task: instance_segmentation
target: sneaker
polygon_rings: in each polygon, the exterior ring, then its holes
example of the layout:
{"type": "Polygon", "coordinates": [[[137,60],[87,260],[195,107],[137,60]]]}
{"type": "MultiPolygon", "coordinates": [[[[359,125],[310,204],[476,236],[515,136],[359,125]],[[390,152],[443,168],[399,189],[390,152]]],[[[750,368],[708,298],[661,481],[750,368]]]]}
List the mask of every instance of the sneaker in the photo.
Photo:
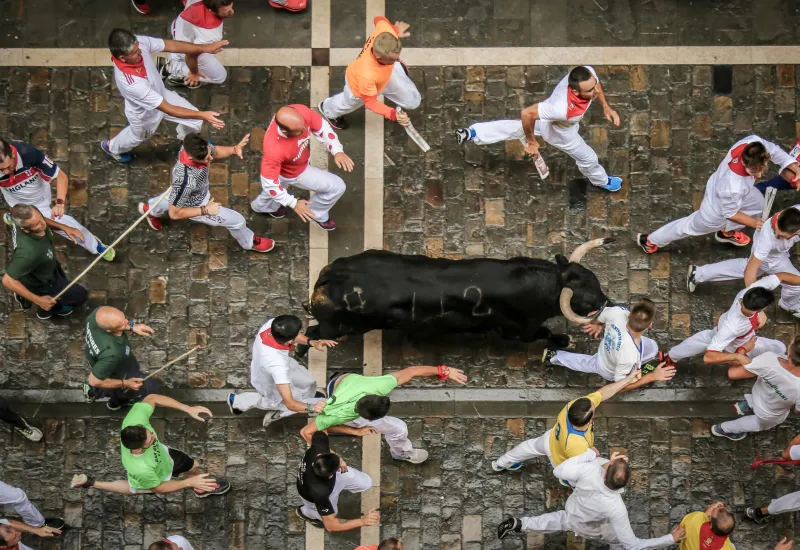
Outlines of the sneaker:
{"type": "Polygon", "coordinates": [[[71,488],[90,488],[94,486],[95,480],[87,475],[85,474],[75,474],[71,481],[71,488]]]}
{"type": "Polygon", "coordinates": [[[322,229],[327,231],[331,231],[335,230],[337,226],[335,221],[331,218],[328,219],[328,220],[324,222],[320,222],[318,221],[316,222],[322,229]]]}
{"type": "Polygon", "coordinates": [[[234,415],[240,415],[244,412],[240,410],[235,408],[233,404],[236,394],[234,393],[229,393],[227,397],[226,402],[228,405],[230,412],[234,415]]]}
{"type": "Polygon", "coordinates": [[[306,8],[307,4],[307,0],[285,0],[285,4],[280,4],[273,1],[274,0],[269,0],[269,4],[273,7],[279,9],[285,9],[291,12],[298,12],[302,11],[306,8]]]}
{"type": "MultiPolygon", "coordinates": [[[[153,230],[160,231],[163,227],[162,222],[157,218],[148,214],[147,219],[148,224],[153,230]]],[[[150,210],[149,204],[141,202],[138,205],[138,210],[140,214],[144,214],[150,210]]]]}
{"type": "Polygon", "coordinates": [[[337,130],[344,130],[349,127],[349,123],[345,120],[343,116],[332,118],[326,116],[322,108],[324,101],[321,101],[318,106],[318,110],[320,113],[333,128],[337,130]]]}
{"type": "Polygon", "coordinates": [[[497,534],[498,538],[502,540],[512,533],[521,533],[521,520],[514,518],[508,518],[499,524],[497,530],[497,534]]]}
{"type": "Polygon", "coordinates": [[[794,317],[797,319],[800,319],[800,310],[796,310],[794,311],[790,311],[789,313],[794,317]]]}
{"type": "Polygon", "coordinates": [[[689,264],[687,272],[687,280],[686,278],[687,288],[688,292],[693,293],[695,290],[698,283],[697,283],[695,278],[696,274],[697,267],[691,264],[689,264]]]}
{"type": "Polygon", "coordinates": [[[103,151],[117,161],[121,163],[127,163],[131,162],[133,158],[130,152],[122,153],[118,155],[111,152],[109,146],[109,141],[107,140],[101,142],[101,147],[103,151]]]}
{"type": "Polygon", "coordinates": [[[160,77],[164,81],[170,74],[168,68],[168,63],[169,61],[167,57],[156,57],[156,67],[160,77]]]}
{"type": "Polygon", "coordinates": [[[407,461],[413,464],[419,464],[426,461],[429,455],[428,451],[421,449],[413,449],[408,457],[401,457],[393,455],[392,456],[393,459],[407,461]]]}
{"type": "Polygon", "coordinates": [[[105,245],[99,242],[96,249],[98,255],[102,255],[102,258],[107,261],[110,262],[114,260],[116,255],[115,249],[109,248],[105,245]]]}
{"type": "Polygon", "coordinates": [[[24,310],[30,309],[33,303],[19,295],[15,294],[13,296],[17,302],[21,307],[24,310]]]}
{"type": "Polygon", "coordinates": [[[745,512],[746,517],[751,520],[759,524],[763,524],[769,521],[772,515],[763,513],[760,508],[748,507],[745,512]]]}
{"type": "Polygon", "coordinates": [[[753,409],[745,399],[734,404],[734,408],[737,415],[741,416],[745,416],[753,414],[753,409]]]}
{"type": "Polygon", "coordinates": [[[51,518],[45,518],[45,523],[44,525],[53,529],[60,530],[58,531],[62,530],[67,526],[63,518],[55,517],[51,518]]]}
{"type": "Polygon", "coordinates": [[[258,252],[265,253],[271,251],[275,247],[275,243],[272,239],[265,237],[254,236],[253,239],[252,250],[258,252]]]}
{"type": "Polygon", "coordinates": [[[460,128],[455,131],[455,137],[457,141],[458,145],[462,145],[463,143],[472,139],[471,133],[468,128],[460,128]]]}
{"type": "Polygon", "coordinates": [[[147,0],[131,0],[132,5],[135,10],[139,13],[143,15],[148,15],[150,12],[150,8],[147,0]]]}
{"type": "Polygon", "coordinates": [[[541,360],[542,364],[548,364],[556,354],[557,353],[555,350],[551,350],[547,348],[545,348],[542,355],[541,360]]]}
{"type": "Polygon", "coordinates": [[[287,210],[285,206],[280,206],[276,211],[266,213],[270,216],[275,219],[280,219],[285,217],[287,212],[287,210]]]}
{"type": "Polygon", "coordinates": [[[6,225],[11,226],[13,225],[13,222],[10,213],[5,213],[3,216],[3,220],[6,225]]]}
{"type": "Polygon", "coordinates": [[[121,409],[122,408],[122,404],[116,402],[112,402],[110,400],[106,402],[106,406],[109,411],[117,411],[121,409]]]}
{"type": "Polygon", "coordinates": [[[37,311],[37,318],[43,320],[47,320],[52,318],[53,316],[64,317],[71,315],[74,311],[73,306],[61,306],[61,310],[57,313],[53,313],[52,310],[48,311],[41,310],[37,311]]]}
{"type": "Polygon", "coordinates": [[[711,434],[718,437],[724,437],[729,439],[733,441],[739,441],[745,438],[748,435],[745,433],[729,433],[722,430],[721,425],[718,424],[711,427],[711,434]]]}
{"type": "Polygon", "coordinates": [[[83,394],[84,402],[88,404],[94,403],[96,399],[94,392],[88,384],[84,383],[83,386],[83,394]]]}
{"type": "Polygon", "coordinates": [[[24,428],[19,428],[15,427],[15,430],[29,440],[35,442],[41,441],[43,434],[41,430],[37,428],[30,425],[27,421],[23,419],[23,421],[26,427],[24,428]]]}
{"type": "Polygon", "coordinates": [[[717,231],[715,234],[715,239],[717,242],[729,244],[739,247],[743,247],[749,245],[751,241],[750,237],[743,233],[738,231],[730,233],[727,233],[723,231],[717,231]]]}
{"type": "Polygon", "coordinates": [[[206,498],[210,496],[217,496],[222,495],[226,493],[230,490],[231,486],[230,482],[223,478],[215,478],[216,485],[214,490],[206,492],[200,491],[194,488],[195,496],[198,498],[206,498]]]}
{"type": "Polygon", "coordinates": [[[638,233],[635,240],[645,253],[650,254],[654,253],[658,251],[659,247],[650,243],[648,234],[638,233]]]}
{"type": "Polygon", "coordinates": [[[311,518],[307,516],[302,513],[302,505],[295,508],[297,516],[314,527],[320,529],[324,529],[324,523],[320,520],[311,518]]]}
{"type": "Polygon", "coordinates": [[[264,417],[262,421],[262,427],[266,428],[272,423],[280,418],[280,411],[272,411],[267,413],[264,417]]]}
{"type": "Polygon", "coordinates": [[[495,472],[508,471],[515,471],[521,469],[524,464],[523,462],[517,462],[510,465],[506,467],[500,466],[496,460],[491,463],[492,470],[495,472]]]}
{"type": "Polygon", "coordinates": [[[607,184],[601,187],[603,189],[612,192],[616,192],[620,190],[622,186],[622,179],[618,177],[614,176],[609,176],[607,184]]]}

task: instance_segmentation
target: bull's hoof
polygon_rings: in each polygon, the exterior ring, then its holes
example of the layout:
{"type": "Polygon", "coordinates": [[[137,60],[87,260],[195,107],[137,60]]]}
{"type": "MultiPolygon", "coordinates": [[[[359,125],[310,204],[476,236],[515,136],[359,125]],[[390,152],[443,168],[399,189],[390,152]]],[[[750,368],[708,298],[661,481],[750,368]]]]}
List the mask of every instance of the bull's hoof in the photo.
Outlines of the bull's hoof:
{"type": "Polygon", "coordinates": [[[570,347],[573,344],[572,339],[569,335],[562,334],[560,335],[555,334],[550,336],[549,341],[551,346],[555,348],[562,349],[570,347]]]}

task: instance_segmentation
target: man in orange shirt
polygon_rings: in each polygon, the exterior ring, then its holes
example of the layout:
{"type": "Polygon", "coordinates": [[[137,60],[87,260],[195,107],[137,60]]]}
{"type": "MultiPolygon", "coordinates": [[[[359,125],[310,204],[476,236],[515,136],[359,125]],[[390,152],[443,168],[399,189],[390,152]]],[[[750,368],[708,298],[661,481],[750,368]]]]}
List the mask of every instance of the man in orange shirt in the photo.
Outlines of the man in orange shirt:
{"type": "Polygon", "coordinates": [[[364,105],[368,109],[405,126],[409,121],[407,114],[401,113],[379,101],[377,96],[381,93],[403,109],[416,109],[421,101],[420,93],[408,75],[408,70],[399,58],[402,47],[399,39],[410,36],[408,24],[400,21],[393,24],[385,17],[379,16],[374,19],[375,28],[356,60],[347,67],[343,92],[326,99],[319,104],[318,109],[335,129],[345,129],[347,125],[342,116],[354,111],[364,105]]]}

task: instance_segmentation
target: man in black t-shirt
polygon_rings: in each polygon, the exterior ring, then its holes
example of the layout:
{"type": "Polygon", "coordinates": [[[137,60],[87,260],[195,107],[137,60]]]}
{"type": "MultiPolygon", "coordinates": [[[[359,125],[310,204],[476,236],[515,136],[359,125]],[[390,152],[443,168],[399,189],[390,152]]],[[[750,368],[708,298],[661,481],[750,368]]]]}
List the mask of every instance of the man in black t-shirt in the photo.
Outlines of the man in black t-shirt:
{"type": "Polygon", "coordinates": [[[362,492],[372,487],[372,480],[368,475],[353,468],[349,468],[341,458],[330,449],[328,435],[324,432],[315,432],[312,438],[311,445],[306,452],[298,470],[296,486],[304,504],[296,508],[296,512],[299,517],[317,528],[323,528],[329,531],[345,531],[378,524],[380,519],[379,511],[371,510],[361,519],[344,520],[336,518],[339,494],[345,490],[356,493],[362,492]]]}

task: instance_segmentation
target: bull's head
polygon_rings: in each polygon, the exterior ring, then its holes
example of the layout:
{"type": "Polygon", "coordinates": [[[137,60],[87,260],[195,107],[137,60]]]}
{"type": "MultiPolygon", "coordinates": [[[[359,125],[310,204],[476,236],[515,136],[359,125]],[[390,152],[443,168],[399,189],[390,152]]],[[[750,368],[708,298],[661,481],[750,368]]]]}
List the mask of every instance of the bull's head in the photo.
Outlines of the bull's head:
{"type": "Polygon", "coordinates": [[[591,312],[600,311],[605,306],[610,304],[610,300],[604,293],[596,276],[592,271],[580,265],[580,261],[588,251],[611,242],[613,238],[602,238],[589,241],[576,248],[568,259],[561,255],[556,255],[556,263],[561,269],[561,275],[563,286],[560,296],[560,309],[565,318],[574,323],[583,324],[591,322],[592,318],[585,316],[591,312]]]}

